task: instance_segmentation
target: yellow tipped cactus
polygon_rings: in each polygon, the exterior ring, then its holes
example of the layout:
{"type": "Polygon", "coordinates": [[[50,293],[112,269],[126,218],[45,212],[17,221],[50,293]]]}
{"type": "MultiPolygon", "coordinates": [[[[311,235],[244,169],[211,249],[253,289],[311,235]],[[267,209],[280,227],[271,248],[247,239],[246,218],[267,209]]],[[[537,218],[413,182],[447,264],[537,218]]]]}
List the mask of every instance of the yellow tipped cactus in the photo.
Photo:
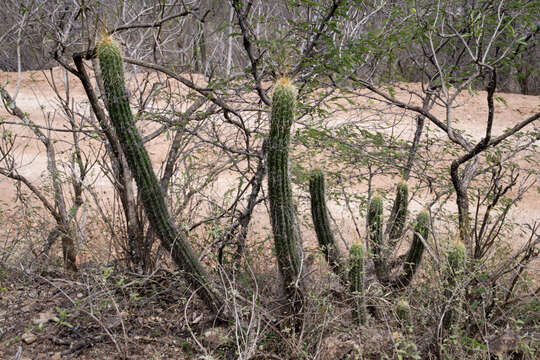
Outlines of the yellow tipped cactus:
{"type": "Polygon", "coordinates": [[[122,58],[120,46],[110,37],[105,37],[97,46],[97,53],[103,79],[106,102],[106,107],[131,171],[135,179],[142,202],[150,223],[158,235],[164,248],[170,252],[174,261],[185,273],[187,281],[195,288],[202,299],[210,309],[217,312],[221,309],[221,299],[209,288],[206,274],[183,234],[176,228],[171,220],[159,183],[152,167],[150,159],[140,135],[136,127],[130,106],[125,84],[122,58]]]}
{"type": "Polygon", "coordinates": [[[301,238],[292,197],[291,185],[289,175],[289,155],[290,133],[293,124],[296,99],[296,89],[289,78],[282,78],[277,81],[273,96],[267,158],[268,168],[268,188],[270,208],[270,217],[273,233],[275,250],[279,268],[287,295],[291,301],[294,309],[299,309],[302,304],[302,296],[301,268],[302,264],[301,249],[301,238]]]}

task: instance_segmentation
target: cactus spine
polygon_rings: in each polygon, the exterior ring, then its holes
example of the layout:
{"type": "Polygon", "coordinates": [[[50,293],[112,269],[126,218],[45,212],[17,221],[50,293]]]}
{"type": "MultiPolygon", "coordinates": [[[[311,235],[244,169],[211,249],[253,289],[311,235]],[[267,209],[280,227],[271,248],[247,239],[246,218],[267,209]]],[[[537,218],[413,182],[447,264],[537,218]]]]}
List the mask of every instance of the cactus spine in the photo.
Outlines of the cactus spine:
{"type": "Polygon", "coordinates": [[[177,266],[184,270],[188,281],[197,290],[199,295],[210,309],[217,312],[221,307],[221,302],[214,292],[208,287],[207,277],[201,265],[184,236],[172,223],[160,186],[152,167],[149,156],[136,127],[129,103],[126,91],[120,47],[111,38],[107,37],[97,45],[97,52],[103,79],[106,99],[106,105],[113,125],[127,159],[128,164],[134,176],[145,211],[150,223],[160,238],[164,248],[171,252],[172,257],[177,266]]]}
{"type": "Polygon", "coordinates": [[[322,250],[331,269],[340,279],[344,283],[346,283],[346,276],[344,272],[341,256],[335,242],[333,233],[331,230],[328,216],[328,212],[325,199],[325,185],[323,172],[319,169],[312,171],[310,178],[309,185],[311,207],[311,211],[314,227],[319,245],[320,249],[322,250]]]}
{"type": "Polygon", "coordinates": [[[270,209],[270,217],[273,233],[275,250],[279,268],[287,295],[292,303],[293,310],[298,311],[302,304],[302,285],[300,280],[301,272],[301,239],[292,197],[291,185],[289,176],[288,157],[290,138],[290,131],[294,121],[294,113],[296,97],[296,89],[288,78],[283,78],[277,81],[273,97],[267,159],[268,163],[268,186],[270,209]]]}
{"type": "Polygon", "coordinates": [[[372,250],[376,274],[379,281],[384,282],[386,281],[388,274],[386,263],[383,252],[384,250],[383,225],[383,202],[380,195],[376,195],[370,202],[368,210],[367,220],[368,226],[368,237],[372,250]]]}
{"type": "Polygon", "coordinates": [[[354,302],[353,311],[353,318],[361,325],[366,325],[366,319],[364,287],[364,251],[361,245],[353,245],[350,250],[349,260],[350,262],[349,277],[350,287],[353,297],[354,302]]]}
{"type": "Polygon", "coordinates": [[[405,261],[403,265],[403,272],[399,275],[394,284],[400,289],[409,285],[421,261],[425,246],[422,240],[427,241],[429,233],[429,216],[426,211],[422,211],[417,217],[414,231],[413,240],[405,261]]]}

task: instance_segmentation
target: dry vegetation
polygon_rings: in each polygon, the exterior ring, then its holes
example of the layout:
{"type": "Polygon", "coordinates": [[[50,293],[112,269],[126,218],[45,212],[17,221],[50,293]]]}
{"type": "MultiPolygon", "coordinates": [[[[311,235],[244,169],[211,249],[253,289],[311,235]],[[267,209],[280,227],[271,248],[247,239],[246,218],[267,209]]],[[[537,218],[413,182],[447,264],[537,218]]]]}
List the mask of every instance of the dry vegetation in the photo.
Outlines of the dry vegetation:
{"type": "Polygon", "coordinates": [[[534,359],[539,356],[540,152],[540,97],[537,86],[537,9],[532,2],[444,2],[439,8],[430,2],[282,1],[186,1],[157,3],[147,0],[79,3],[9,0],[1,10],[0,39],[0,272],[0,359],[499,359],[534,359]],[[161,230],[139,179],[152,173],[132,159],[117,122],[131,120],[124,108],[120,121],[114,103],[127,100],[156,178],[172,225],[172,242],[161,230]],[[286,80],[275,82],[283,72],[292,75],[297,94],[293,125],[280,127],[281,136],[291,129],[290,145],[278,146],[270,127],[283,112],[272,95],[286,80]],[[110,97],[99,48],[104,43],[121,46],[128,96],[110,97]],[[309,183],[315,169],[323,172],[332,246],[322,246],[312,209],[309,183]],[[402,182],[408,185],[408,214],[398,237],[391,239],[389,220],[397,211],[396,186],[402,182]],[[372,207],[379,197],[384,201],[382,246],[379,250],[372,207]],[[409,283],[400,283],[414,248],[421,251],[409,283]],[[355,277],[349,250],[359,249],[363,271],[355,277]],[[427,211],[428,226],[418,228],[422,211],[427,211]],[[288,161],[276,161],[276,150],[288,154],[288,161]],[[284,247],[279,235],[293,242],[284,247]],[[185,246],[194,248],[191,261],[185,246]],[[286,199],[290,180],[292,201],[286,199]]]}

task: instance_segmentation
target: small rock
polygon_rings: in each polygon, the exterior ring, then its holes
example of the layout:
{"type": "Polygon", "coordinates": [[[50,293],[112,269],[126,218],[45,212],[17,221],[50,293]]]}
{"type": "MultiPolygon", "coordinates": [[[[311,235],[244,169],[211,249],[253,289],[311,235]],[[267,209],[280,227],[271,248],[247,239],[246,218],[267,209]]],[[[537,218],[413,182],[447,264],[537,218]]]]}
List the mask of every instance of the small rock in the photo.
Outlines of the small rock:
{"type": "Polygon", "coordinates": [[[50,358],[50,360],[61,360],[61,356],[62,357],[60,352],[57,352],[53,354],[50,358]]]}
{"type": "Polygon", "coordinates": [[[37,336],[31,333],[27,333],[23,334],[21,338],[22,338],[23,342],[29,345],[33,343],[37,340],[37,336]]]}
{"type": "Polygon", "coordinates": [[[37,326],[41,327],[48,322],[52,320],[56,319],[56,317],[53,310],[49,310],[39,313],[37,318],[32,319],[33,324],[37,326]]]}
{"type": "Polygon", "coordinates": [[[78,292],[76,296],[78,299],[82,299],[84,296],[84,294],[80,292],[79,293],[78,292]]]}

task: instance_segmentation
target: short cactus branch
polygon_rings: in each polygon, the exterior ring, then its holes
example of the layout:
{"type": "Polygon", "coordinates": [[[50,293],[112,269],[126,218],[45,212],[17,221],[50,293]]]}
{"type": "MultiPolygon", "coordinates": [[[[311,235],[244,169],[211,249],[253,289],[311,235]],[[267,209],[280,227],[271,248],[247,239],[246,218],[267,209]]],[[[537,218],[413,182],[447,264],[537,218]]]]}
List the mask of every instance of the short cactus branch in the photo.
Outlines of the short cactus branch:
{"type": "Polygon", "coordinates": [[[350,250],[349,262],[350,262],[349,276],[350,288],[353,298],[354,303],[353,310],[353,318],[361,325],[366,325],[366,313],[364,289],[364,259],[365,257],[363,248],[359,245],[353,245],[350,250]]]}
{"type": "Polygon", "coordinates": [[[372,253],[377,277],[381,283],[386,283],[388,276],[388,271],[386,261],[384,255],[384,249],[385,247],[383,229],[383,202],[381,196],[377,194],[371,201],[369,205],[367,218],[368,228],[368,237],[372,253]]]}
{"type": "Polygon", "coordinates": [[[291,301],[294,311],[300,311],[303,301],[301,274],[302,270],[301,239],[293,202],[288,163],[289,155],[290,131],[294,121],[294,113],[296,98],[296,89],[288,78],[283,78],[276,83],[272,104],[270,131],[268,143],[268,188],[270,208],[270,217],[274,240],[275,249],[279,270],[282,277],[287,295],[291,301]]]}
{"type": "Polygon", "coordinates": [[[408,187],[406,183],[402,182],[397,186],[396,195],[391,213],[388,221],[387,230],[387,235],[389,242],[389,248],[393,249],[398,239],[402,236],[404,231],[407,218],[408,200],[408,187]]]}
{"type": "Polygon", "coordinates": [[[425,248],[424,241],[427,241],[429,233],[429,216],[427,212],[423,211],[417,216],[416,223],[414,230],[413,240],[405,261],[403,265],[403,271],[395,280],[393,285],[396,287],[401,288],[407,287],[410,283],[421,261],[423,253],[425,248]]]}
{"type": "Polygon", "coordinates": [[[312,218],[319,246],[324,255],[327,262],[332,271],[338,276],[343,283],[346,283],[346,275],[344,272],[344,268],[341,255],[335,243],[333,232],[331,231],[325,197],[325,184],[323,172],[320,170],[313,170],[310,176],[309,186],[312,218]]]}
{"type": "Polygon", "coordinates": [[[120,47],[110,38],[106,38],[98,44],[97,51],[104,84],[107,108],[129,166],[134,177],[149,221],[161,240],[162,245],[170,252],[174,261],[185,273],[187,280],[194,289],[198,289],[198,294],[210,309],[216,312],[220,310],[222,302],[219,298],[210,288],[207,280],[207,276],[201,265],[183,234],[172,223],[160,186],[151,164],[150,159],[137,128],[130,108],[125,86],[122,60],[120,47]]]}

